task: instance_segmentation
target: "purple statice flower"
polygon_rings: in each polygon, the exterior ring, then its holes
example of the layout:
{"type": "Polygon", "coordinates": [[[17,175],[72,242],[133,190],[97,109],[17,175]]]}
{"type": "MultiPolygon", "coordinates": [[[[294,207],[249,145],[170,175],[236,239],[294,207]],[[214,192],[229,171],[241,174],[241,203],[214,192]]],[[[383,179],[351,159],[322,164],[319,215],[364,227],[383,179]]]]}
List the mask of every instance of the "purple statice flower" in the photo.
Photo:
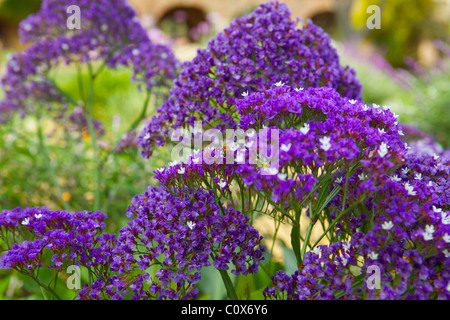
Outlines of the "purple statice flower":
{"type": "Polygon", "coordinates": [[[266,299],[311,300],[353,299],[364,300],[370,299],[389,300],[409,299],[422,300],[436,299],[448,300],[450,293],[450,274],[448,270],[450,259],[441,253],[432,255],[428,252],[415,249],[405,249],[401,243],[393,241],[386,243],[386,237],[378,238],[375,231],[367,234],[358,232],[348,241],[337,242],[329,245],[322,245],[306,253],[303,263],[299,267],[292,275],[287,275],[285,271],[278,271],[272,278],[272,286],[264,289],[264,295],[266,299]],[[375,268],[379,270],[379,287],[369,287],[369,282],[375,268]]]}
{"type": "Polygon", "coordinates": [[[160,266],[153,279],[143,275],[136,278],[130,287],[134,293],[134,298],[182,299],[195,297],[198,291],[195,287],[199,280],[201,268],[212,264],[219,269],[228,269],[230,264],[234,266],[232,273],[237,274],[244,274],[256,272],[264,250],[260,245],[261,237],[258,232],[247,224],[248,218],[241,213],[231,208],[221,209],[215,202],[214,193],[201,190],[174,190],[174,195],[163,187],[148,187],[146,192],[133,198],[132,204],[127,210],[127,216],[134,218],[120,232],[110,267],[111,272],[126,273],[136,264],[142,272],[154,264],[160,266]]]}
{"type": "Polygon", "coordinates": [[[293,87],[332,87],[348,99],[362,100],[361,95],[362,89],[353,69],[341,66],[336,50],[331,45],[329,36],[321,29],[309,21],[301,28],[297,28],[297,22],[291,19],[291,13],[286,5],[277,2],[262,3],[252,14],[234,20],[231,25],[209,42],[207,49],[198,50],[197,55],[193,60],[184,63],[166,102],[162,105],[157,114],[146,127],[139,139],[139,143],[143,149],[142,153],[143,157],[150,157],[153,148],[164,144],[170,130],[192,125],[196,120],[202,120],[205,125],[213,122],[218,129],[236,128],[236,120],[233,116],[235,103],[244,95],[269,88],[276,83],[289,85],[293,87]]]}
{"type": "Polygon", "coordinates": [[[64,0],[44,0],[40,11],[21,22],[19,32],[22,42],[34,42],[31,46],[24,51],[14,54],[8,62],[2,82],[5,93],[5,98],[0,104],[0,120],[5,121],[11,116],[11,112],[15,111],[25,114],[33,110],[36,104],[44,104],[48,107],[49,103],[63,104],[67,107],[68,103],[73,103],[69,97],[61,92],[54,82],[49,77],[49,72],[58,66],[61,62],[70,63],[85,63],[93,61],[103,61],[108,67],[115,68],[119,66],[130,67],[133,71],[133,79],[141,83],[149,90],[160,87],[168,86],[177,73],[178,62],[171,50],[166,46],[152,43],[145,29],[141,26],[134,10],[123,0],[115,1],[113,5],[110,1],[64,0]],[[81,11],[81,29],[70,30],[66,25],[69,15],[66,10],[71,4],[79,7],[81,11]]]}
{"type": "Polygon", "coordinates": [[[356,264],[355,248],[346,242],[338,242],[329,246],[323,245],[316,247],[315,251],[310,251],[305,254],[303,264],[291,275],[287,275],[285,271],[281,270],[271,277],[273,286],[272,288],[266,287],[263,292],[266,299],[309,300],[331,300],[336,299],[336,294],[340,292],[340,296],[344,299],[350,299],[354,298],[352,285],[357,277],[351,273],[350,267],[356,264]]]}
{"type": "Polygon", "coordinates": [[[0,232],[4,238],[20,229],[28,230],[32,239],[13,244],[0,258],[0,268],[8,269],[12,268],[24,272],[28,270],[32,271],[43,266],[42,261],[43,250],[48,248],[53,254],[49,267],[62,270],[63,264],[67,265],[76,264],[86,265],[89,256],[85,250],[97,244],[97,236],[105,227],[104,220],[107,216],[100,212],[80,212],[52,211],[45,207],[24,208],[2,211],[0,215],[0,232]]]}
{"type": "MultiPolygon", "coordinates": [[[[387,108],[376,107],[341,97],[333,88],[312,88],[301,90],[294,90],[287,86],[276,86],[263,92],[253,93],[238,101],[236,108],[240,116],[239,128],[249,137],[252,130],[259,133],[254,134],[255,141],[247,140],[241,145],[234,141],[226,141],[226,144],[201,150],[185,160],[171,162],[169,166],[155,171],[155,177],[161,184],[171,188],[186,185],[192,188],[199,187],[198,182],[211,177],[218,180],[213,183],[226,192],[232,180],[242,181],[246,186],[266,194],[271,200],[281,204],[286,208],[293,208],[300,202],[328,175],[328,180],[333,181],[333,186],[344,188],[346,180],[346,172],[360,162],[360,167],[349,175],[348,184],[348,196],[355,201],[371,194],[386,183],[388,175],[395,167],[403,165],[401,159],[407,150],[399,135],[400,126],[397,122],[394,114],[387,108]],[[274,131],[278,133],[278,140],[273,145],[268,141],[268,150],[263,150],[261,143],[263,136],[270,137],[274,131]],[[278,158],[278,167],[271,166],[272,158],[278,158]],[[231,150],[232,158],[227,154],[231,150]]],[[[341,206],[342,195],[336,195],[334,206],[341,206]]]]}

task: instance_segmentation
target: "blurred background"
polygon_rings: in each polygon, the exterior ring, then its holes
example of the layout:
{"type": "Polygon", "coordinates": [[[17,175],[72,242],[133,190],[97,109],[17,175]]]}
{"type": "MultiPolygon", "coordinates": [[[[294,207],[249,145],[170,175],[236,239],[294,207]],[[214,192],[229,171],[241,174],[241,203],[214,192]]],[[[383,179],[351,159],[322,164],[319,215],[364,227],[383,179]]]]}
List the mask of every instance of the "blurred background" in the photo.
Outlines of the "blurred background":
{"type": "MultiPolygon", "coordinates": [[[[412,124],[427,132],[434,134],[439,142],[445,147],[450,147],[449,80],[449,69],[448,65],[450,28],[450,0],[283,0],[291,9],[293,16],[311,20],[329,33],[341,55],[342,63],[349,64],[358,71],[358,75],[364,87],[364,97],[367,102],[390,105],[396,112],[400,113],[403,122],[412,124]],[[373,13],[367,10],[370,5],[378,5],[381,19],[379,29],[368,29],[367,21],[373,13]]],[[[235,18],[249,13],[265,0],[129,0],[130,4],[136,9],[153,42],[169,44],[179,59],[185,61],[193,58],[198,48],[206,47],[208,40],[226,27],[235,18]]],[[[40,0],[0,0],[0,46],[3,58],[9,52],[23,49],[17,34],[18,22],[40,8],[40,0]]]]}
{"type": "MultiPolygon", "coordinates": [[[[340,55],[342,65],[349,65],[357,71],[357,75],[363,86],[363,97],[366,102],[390,106],[410,133],[416,134],[419,138],[436,140],[442,148],[450,148],[450,0],[281,0],[291,9],[293,17],[310,19],[328,33],[340,55]],[[373,4],[380,8],[379,28],[369,28],[368,23],[375,12],[367,10],[373,4]],[[423,131],[414,133],[414,127],[423,131]]],[[[268,1],[254,0],[128,0],[137,12],[152,41],[169,45],[181,61],[192,60],[199,48],[205,48],[211,38],[228,26],[231,21],[253,11],[259,4],[268,1]]],[[[63,202],[58,198],[54,184],[49,178],[49,166],[41,156],[36,134],[36,119],[24,118],[0,125],[0,210],[31,206],[47,206],[54,210],[63,209],[63,202]]],[[[152,171],[166,164],[170,153],[162,148],[149,160],[143,159],[135,148],[117,155],[103,167],[105,200],[103,210],[110,218],[107,231],[115,232],[128,221],[124,214],[132,197],[143,192],[146,186],[155,184],[152,171]]],[[[90,210],[94,199],[95,179],[95,162],[84,153],[90,149],[90,136],[82,134],[69,144],[63,137],[54,134],[60,127],[49,121],[46,134],[49,139],[49,156],[53,172],[58,172],[57,181],[62,188],[64,201],[76,210],[90,210]]],[[[106,70],[98,80],[94,105],[94,116],[104,124],[106,131],[113,135],[103,142],[116,141],[139,112],[145,97],[130,80],[130,70],[106,70]]],[[[39,10],[41,0],[0,0],[0,72],[3,77],[7,55],[25,49],[17,34],[19,22],[30,14],[39,10]]],[[[0,272],[0,299],[25,298],[40,298],[39,289],[19,275],[0,272]]],[[[213,271],[202,274],[207,280],[201,289],[207,297],[216,299],[224,295],[213,271]]],[[[75,90],[77,83],[76,73],[69,67],[57,74],[66,90],[75,90]]],[[[280,258],[287,269],[295,267],[295,259],[285,256],[280,258]]],[[[152,105],[149,116],[160,106],[157,102],[152,105]]]]}

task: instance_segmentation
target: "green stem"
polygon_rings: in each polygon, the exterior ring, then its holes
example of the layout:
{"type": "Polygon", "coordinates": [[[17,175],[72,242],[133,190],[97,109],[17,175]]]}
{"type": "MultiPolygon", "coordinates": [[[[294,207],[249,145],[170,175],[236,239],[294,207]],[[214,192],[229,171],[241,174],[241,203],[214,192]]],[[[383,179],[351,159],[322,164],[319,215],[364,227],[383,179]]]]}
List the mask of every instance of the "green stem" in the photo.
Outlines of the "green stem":
{"type": "Polygon", "coordinates": [[[352,210],[363,201],[365,200],[365,196],[363,196],[360,200],[356,202],[351,206],[347,209],[341,212],[333,221],[328,227],[327,229],[319,238],[314,244],[312,247],[312,248],[316,247],[316,246],[322,239],[334,226],[340,219],[342,217],[347,213],[352,210]]]}
{"type": "MultiPolygon", "coordinates": [[[[62,300],[60,296],[57,294],[55,290],[54,290],[49,286],[47,286],[41,283],[36,277],[32,276],[31,277],[39,286],[52,294],[56,299],[61,300],[62,300]]],[[[45,299],[46,298],[44,294],[43,293],[45,299]]],[[[26,274],[25,272],[24,274],[26,274]]]]}
{"type": "Polygon", "coordinates": [[[129,132],[137,128],[140,123],[143,119],[145,119],[149,103],[150,99],[151,99],[152,95],[150,90],[147,90],[146,96],[141,114],[139,116],[132,124],[128,130],[127,132],[129,132]]]}
{"type": "Polygon", "coordinates": [[[57,190],[58,194],[58,199],[61,199],[63,203],[64,209],[68,211],[72,211],[71,207],[70,206],[67,201],[64,200],[62,188],[58,182],[57,179],[57,175],[52,165],[51,166],[51,162],[45,143],[44,136],[40,119],[39,118],[37,119],[38,123],[38,134],[39,144],[42,154],[44,158],[44,161],[47,171],[51,172],[50,173],[50,175],[54,185],[57,190]]]}
{"type": "Polygon", "coordinates": [[[219,272],[222,278],[224,284],[227,291],[228,298],[231,300],[239,300],[234,288],[233,284],[226,270],[217,269],[219,272]]]}
{"type": "Polygon", "coordinates": [[[101,163],[97,143],[96,134],[93,123],[92,108],[93,93],[94,87],[94,83],[95,77],[92,72],[92,68],[89,64],[89,72],[91,79],[88,102],[87,106],[87,110],[86,114],[89,134],[92,140],[92,147],[94,151],[94,156],[96,163],[96,182],[95,201],[94,210],[96,211],[100,210],[101,206],[101,190],[102,174],[101,163]]]}

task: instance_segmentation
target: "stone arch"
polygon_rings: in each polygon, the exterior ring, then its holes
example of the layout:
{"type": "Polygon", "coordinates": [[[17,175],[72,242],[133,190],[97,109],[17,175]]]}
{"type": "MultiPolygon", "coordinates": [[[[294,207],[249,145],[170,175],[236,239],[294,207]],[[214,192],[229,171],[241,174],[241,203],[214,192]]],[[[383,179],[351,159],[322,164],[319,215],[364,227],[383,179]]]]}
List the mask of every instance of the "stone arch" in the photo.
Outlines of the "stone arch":
{"type": "Polygon", "coordinates": [[[207,21],[207,13],[201,7],[179,5],[181,6],[175,6],[170,8],[161,15],[157,21],[157,26],[174,38],[184,37],[188,39],[192,42],[196,41],[201,32],[208,32],[209,24],[207,21]]]}
{"type": "Polygon", "coordinates": [[[309,17],[313,22],[316,25],[320,27],[326,32],[331,35],[332,35],[336,34],[338,25],[338,18],[335,12],[333,11],[322,11],[315,13],[309,17]]]}

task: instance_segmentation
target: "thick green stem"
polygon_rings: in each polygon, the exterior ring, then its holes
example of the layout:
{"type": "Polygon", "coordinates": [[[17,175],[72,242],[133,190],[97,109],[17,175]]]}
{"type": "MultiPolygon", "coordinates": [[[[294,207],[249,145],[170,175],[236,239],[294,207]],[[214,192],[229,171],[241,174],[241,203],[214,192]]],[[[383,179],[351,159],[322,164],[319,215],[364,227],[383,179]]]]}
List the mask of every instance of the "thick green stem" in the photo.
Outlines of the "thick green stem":
{"type": "Polygon", "coordinates": [[[231,300],[238,300],[238,298],[234,288],[234,286],[226,270],[217,269],[219,272],[222,278],[224,284],[227,291],[228,298],[231,300]]]}

